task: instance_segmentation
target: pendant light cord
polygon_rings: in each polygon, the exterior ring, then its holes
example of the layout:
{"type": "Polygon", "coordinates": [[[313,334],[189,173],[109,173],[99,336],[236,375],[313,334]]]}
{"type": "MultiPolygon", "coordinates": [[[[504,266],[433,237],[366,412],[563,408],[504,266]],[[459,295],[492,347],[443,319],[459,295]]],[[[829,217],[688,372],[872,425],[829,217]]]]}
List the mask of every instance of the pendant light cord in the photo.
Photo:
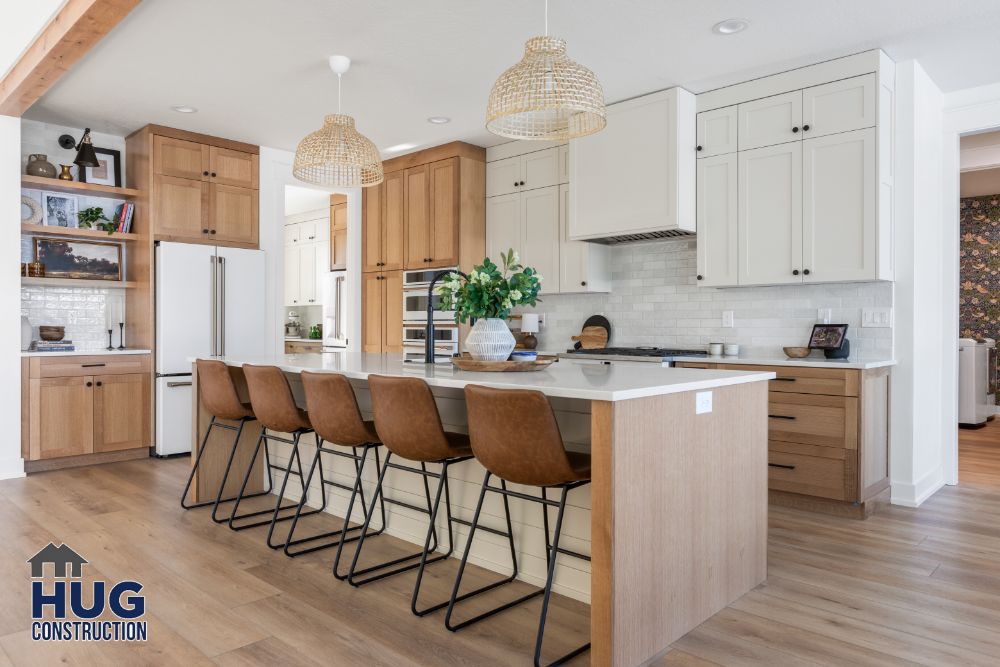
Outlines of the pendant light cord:
{"type": "Polygon", "coordinates": [[[342,113],[342,74],[338,72],[338,115],[342,113]]]}
{"type": "Polygon", "coordinates": [[[544,19],[545,31],[545,35],[547,38],[549,33],[548,24],[548,0],[544,0],[544,19]]]}

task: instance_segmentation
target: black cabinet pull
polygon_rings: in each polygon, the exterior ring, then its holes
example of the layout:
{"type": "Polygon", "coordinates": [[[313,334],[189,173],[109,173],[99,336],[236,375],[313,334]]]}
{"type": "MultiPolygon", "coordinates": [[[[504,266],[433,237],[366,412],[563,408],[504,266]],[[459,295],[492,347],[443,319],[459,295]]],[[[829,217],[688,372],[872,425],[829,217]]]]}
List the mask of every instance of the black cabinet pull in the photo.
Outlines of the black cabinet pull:
{"type": "Polygon", "coordinates": [[[696,276],[697,281],[698,280],[703,280],[703,276],[699,274],[699,275],[696,276]]]}
{"type": "Polygon", "coordinates": [[[216,234],[216,230],[215,229],[211,229],[213,230],[210,230],[210,234],[216,234]]]}
{"type": "Polygon", "coordinates": [[[774,381],[796,382],[796,378],[778,377],[776,377],[771,380],[774,381]]]}
{"type": "Polygon", "coordinates": [[[213,178],[217,176],[218,175],[214,172],[212,172],[211,174],[211,178],[212,176],[213,178]]]}
{"type": "Polygon", "coordinates": [[[585,281],[581,281],[581,286],[586,286],[587,284],[587,282],[585,281]]]}
{"type": "Polygon", "coordinates": [[[797,467],[793,465],[778,464],[772,463],[768,463],[768,466],[771,467],[790,470],[793,470],[797,467]]]}
{"type": "Polygon", "coordinates": [[[81,367],[85,368],[98,367],[103,367],[107,364],[103,363],[91,363],[87,364],[81,364],[81,367]]]}
{"type": "Polygon", "coordinates": [[[700,152],[701,150],[702,152],[703,148],[701,145],[697,145],[699,146],[696,146],[696,151],[700,152]]]}
{"type": "Polygon", "coordinates": [[[516,187],[519,185],[518,181],[515,181],[513,185],[516,187]]]}
{"type": "Polygon", "coordinates": [[[103,384],[103,383],[99,381],[95,383],[97,387],[101,387],[103,384]]]}
{"type": "Polygon", "coordinates": [[[203,171],[203,176],[208,176],[209,174],[209,172],[207,171],[203,171]]]}
{"type": "Polygon", "coordinates": [[[797,276],[798,274],[799,276],[800,272],[798,269],[794,269],[792,273],[792,274],[797,276]]]}
{"type": "Polygon", "coordinates": [[[798,133],[799,132],[799,128],[800,127],[796,126],[792,128],[792,132],[794,133],[798,133]]]}
{"type": "Polygon", "coordinates": [[[93,385],[93,383],[89,381],[85,383],[86,388],[87,387],[92,387],[93,385]]]}
{"type": "Polygon", "coordinates": [[[780,415],[775,415],[769,414],[768,417],[774,419],[796,420],[796,416],[780,415]]]}
{"type": "Polygon", "coordinates": [[[803,131],[808,131],[810,128],[811,127],[807,124],[804,124],[802,128],[803,131]]]}
{"type": "Polygon", "coordinates": [[[809,269],[805,269],[803,272],[804,275],[810,275],[810,271],[809,269]]]}
{"type": "Polygon", "coordinates": [[[202,232],[204,234],[206,234],[210,231],[207,229],[203,229],[202,232]]]}
{"type": "Polygon", "coordinates": [[[519,184],[520,186],[524,186],[525,185],[525,181],[521,180],[519,184]]]}

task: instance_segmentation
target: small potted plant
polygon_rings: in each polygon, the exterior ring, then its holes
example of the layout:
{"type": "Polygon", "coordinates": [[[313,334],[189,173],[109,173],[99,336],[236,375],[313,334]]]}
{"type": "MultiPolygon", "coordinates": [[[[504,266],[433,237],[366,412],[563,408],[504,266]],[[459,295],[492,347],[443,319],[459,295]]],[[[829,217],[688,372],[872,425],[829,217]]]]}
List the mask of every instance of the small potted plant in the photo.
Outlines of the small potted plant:
{"type": "Polygon", "coordinates": [[[502,266],[498,266],[487,257],[481,265],[474,267],[466,277],[454,272],[447,276],[440,288],[441,308],[454,309],[456,321],[463,323],[475,318],[475,323],[465,342],[465,347],[474,359],[490,361],[506,361],[515,347],[515,340],[505,321],[509,316],[512,308],[521,305],[536,305],[542,278],[533,268],[521,266],[516,251],[511,249],[506,253],[501,253],[502,266]]]}
{"type": "Polygon", "coordinates": [[[110,234],[115,233],[116,227],[105,215],[102,207],[91,207],[78,212],[79,227],[85,229],[97,228],[110,234]]]}

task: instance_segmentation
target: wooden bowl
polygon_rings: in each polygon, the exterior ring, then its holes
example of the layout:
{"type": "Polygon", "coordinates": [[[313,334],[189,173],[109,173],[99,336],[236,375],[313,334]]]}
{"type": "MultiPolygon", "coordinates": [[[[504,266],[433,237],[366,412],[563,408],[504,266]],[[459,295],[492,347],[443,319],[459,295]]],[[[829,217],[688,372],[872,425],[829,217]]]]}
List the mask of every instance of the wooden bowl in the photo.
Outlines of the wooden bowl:
{"type": "Polygon", "coordinates": [[[784,347],[783,350],[787,357],[792,358],[805,358],[811,353],[811,349],[808,347],[784,347]]]}
{"type": "Polygon", "coordinates": [[[44,341],[59,341],[63,339],[65,335],[65,328],[62,326],[39,326],[39,337],[44,341]]]}

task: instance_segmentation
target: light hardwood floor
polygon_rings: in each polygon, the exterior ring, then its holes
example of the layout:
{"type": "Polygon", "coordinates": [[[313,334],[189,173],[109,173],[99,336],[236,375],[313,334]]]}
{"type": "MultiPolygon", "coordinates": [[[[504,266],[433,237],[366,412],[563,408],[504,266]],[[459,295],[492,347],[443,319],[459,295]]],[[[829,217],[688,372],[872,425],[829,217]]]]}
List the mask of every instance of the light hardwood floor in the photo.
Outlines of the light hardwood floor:
{"type": "MultiPolygon", "coordinates": [[[[329,575],[330,551],[290,560],[264,547],[262,528],[236,533],[208,521],[206,509],[183,512],[177,503],[188,462],[149,459],[37,474],[25,479],[0,482],[0,665],[74,664],[365,665],[529,665],[538,607],[537,602],[451,635],[442,626],[440,613],[419,620],[409,613],[410,574],[354,590],[329,575]],[[145,584],[149,641],[145,644],[36,643],[30,639],[28,557],[49,541],[67,543],[90,560],[86,577],[135,578],[145,584]]],[[[765,583],[679,640],[656,665],[997,665],[1000,655],[1000,422],[978,431],[961,431],[961,485],[943,489],[918,510],[888,506],[864,522],[777,508],[770,512],[769,577],[765,583]]],[[[559,598],[550,620],[549,656],[578,644],[587,632],[587,606],[559,598]]],[[[426,600],[447,595],[454,567],[444,566],[430,571],[426,600]]],[[[382,536],[373,557],[411,546],[382,536]]],[[[496,576],[476,569],[476,578],[496,576]]]]}

